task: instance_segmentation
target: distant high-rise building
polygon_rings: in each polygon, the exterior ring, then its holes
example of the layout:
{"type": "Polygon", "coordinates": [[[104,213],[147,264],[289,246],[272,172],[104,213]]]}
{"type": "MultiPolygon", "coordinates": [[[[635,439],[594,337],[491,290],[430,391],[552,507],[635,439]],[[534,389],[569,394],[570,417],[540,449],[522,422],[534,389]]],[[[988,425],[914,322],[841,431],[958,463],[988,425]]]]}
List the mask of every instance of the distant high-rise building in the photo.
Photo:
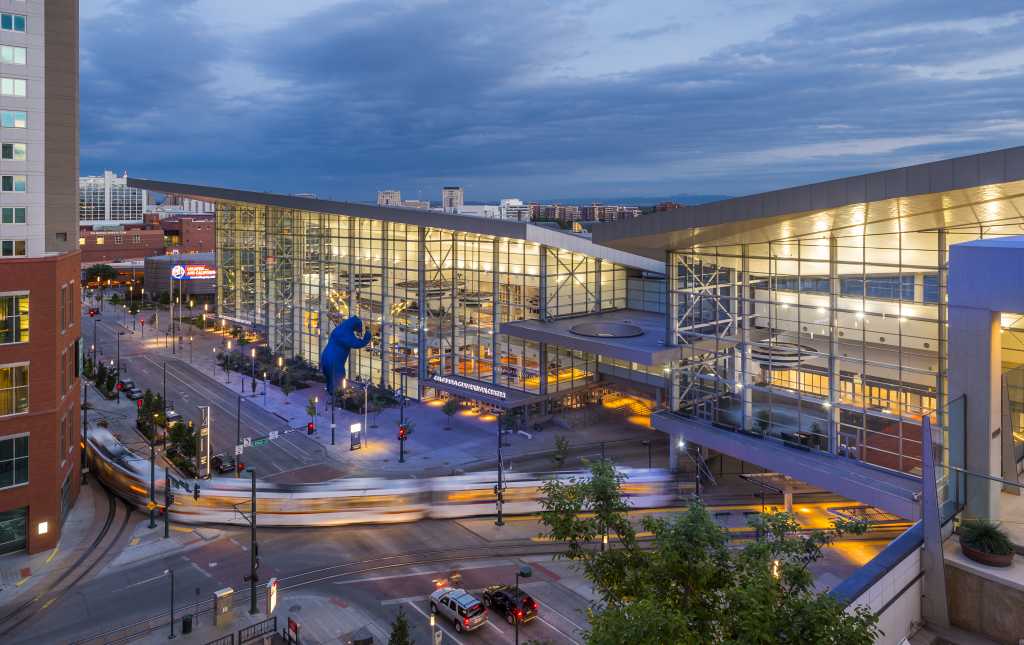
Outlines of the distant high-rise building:
{"type": "Polygon", "coordinates": [[[54,548],[61,536],[63,523],[78,494],[81,480],[80,423],[80,291],[81,261],[77,244],[79,156],[78,125],[79,79],[79,2],[65,0],[3,1],[0,119],[2,138],[0,204],[0,392],[0,528],[0,553],[24,550],[31,554],[54,548]]]}
{"type": "Polygon", "coordinates": [[[452,187],[442,187],[442,198],[441,202],[443,210],[448,213],[457,213],[464,205],[464,192],[462,187],[452,186],[452,187]]]}
{"type": "Polygon", "coordinates": [[[413,208],[426,210],[430,210],[430,202],[425,200],[411,199],[402,200],[401,205],[408,208],[413,208]]]}
{"type": "Polygon", "coordinates": [[[377,192],[377,206],[403,206],[400,191],[396,190],[383,190],[377,192]]]}
{"type": "Polygon", "coordinates": [[[147,200],[146,191],[127,186],[127,173],[121,177],[110,171],[105,171],[102,176],[79,177],[79,219],[81,224],[91,224],[137,222],[142,222],[147,200]]]}
{"type": "Polygon", "coordinates": [[[654,209],[656,213],[657,212],[662,212],[681,208],[685,205],[670,201],[657,203],[654,209]]]}

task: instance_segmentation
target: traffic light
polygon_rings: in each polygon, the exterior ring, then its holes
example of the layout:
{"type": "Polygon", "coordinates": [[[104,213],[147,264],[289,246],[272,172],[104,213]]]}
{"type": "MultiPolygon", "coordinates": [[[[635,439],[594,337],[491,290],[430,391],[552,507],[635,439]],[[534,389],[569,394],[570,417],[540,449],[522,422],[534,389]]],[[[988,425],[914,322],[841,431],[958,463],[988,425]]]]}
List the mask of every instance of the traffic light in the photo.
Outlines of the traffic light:
{"type": "Polygon", "coordinates": [[[89,312],[88,311],[90,317],[95,317],[96,313],[97,312],[93,309],[90,309],[89,312]]]}
{"type": "Polygon", "coordinates": [[[307,435],[312,435],[315,431],[315,423],[313,422],[308,422],[306,427],[307,431],[307,435]]]}
{"type": "Polygon", "coordinates": [[[194,500],[198,501],[200,497],[200,488],[199,483],[195,484],[193,492],[194,500]]]}
{"type": "Polygon", "coordinates": [[[115,386],[115,388],[117,391],[121,391],[123,386],[123,383],[119,382],[117,382],[115,386]]]}
{"type": "Polygon", "coordinates": [[[408,433],[406,426],[400,425],[399,427],[398,438],[400,441],[404,441],[407,439],[408,433]]]}

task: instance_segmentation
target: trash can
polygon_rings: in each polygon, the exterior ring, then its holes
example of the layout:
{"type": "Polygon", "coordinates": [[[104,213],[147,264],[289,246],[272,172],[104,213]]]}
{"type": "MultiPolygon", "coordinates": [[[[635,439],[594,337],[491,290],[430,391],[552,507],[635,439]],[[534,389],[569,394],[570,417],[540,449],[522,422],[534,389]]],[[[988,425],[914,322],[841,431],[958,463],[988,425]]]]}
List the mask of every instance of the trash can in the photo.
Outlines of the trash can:
{"type": "Polygon", "coordinates": [[[192,631],[193,616],[191,614],[187,614],[182,618],[181,634],[190,634],[192,631]]]}

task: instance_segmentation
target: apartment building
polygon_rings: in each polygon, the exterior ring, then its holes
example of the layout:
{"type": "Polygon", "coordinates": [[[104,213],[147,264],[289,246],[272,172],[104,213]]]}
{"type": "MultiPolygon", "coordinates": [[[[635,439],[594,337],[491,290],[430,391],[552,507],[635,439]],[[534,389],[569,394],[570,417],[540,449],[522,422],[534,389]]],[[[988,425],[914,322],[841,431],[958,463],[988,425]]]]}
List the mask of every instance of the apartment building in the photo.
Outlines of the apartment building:
{"type": "Polygon", "coordinates": [[[79,288],[80,256],[77,245],[78,209],[78,68],[79,34],[78,3],[52,0],[0,0],[0,305],[0,553],[27,549],[30,554],[54,547],[60,538],[62,524],[79,491],[80,470],[79,427],[79,288]]]}

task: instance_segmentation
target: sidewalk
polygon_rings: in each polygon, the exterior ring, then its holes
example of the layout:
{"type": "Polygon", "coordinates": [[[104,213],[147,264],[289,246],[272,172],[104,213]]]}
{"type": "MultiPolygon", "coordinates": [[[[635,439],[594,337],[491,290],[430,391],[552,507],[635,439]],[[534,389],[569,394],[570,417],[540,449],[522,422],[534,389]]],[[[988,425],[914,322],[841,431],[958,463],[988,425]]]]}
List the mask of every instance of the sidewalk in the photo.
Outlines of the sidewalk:
{"type": "Polygon", "coordinates": [[[0,604],[9,604],[28,597],[45,587],[47,583],[74,564],[99,532],[108,510],[106,492],[90,478],[88,485],[83,486],[76,501],[63,525],[59,543],[56,548],[31,555],[21,552],[0,557],[0,604]]]}
{"type": "MultiPolygon", "coordinates": [[[[398,406],[369,414],[368,427],[363,428],[361,449],[350,450],[350,425],[364,422],[363,415],[339,409],[335,411],[335,445],[331,445],[330,411],[323,385],[317,383],[286,396],[275,384],[265,383],[258,377],[256,394],[250,401],[285,421],[289,427],[304,432],[309,419],[305,405],[314,396],[320,400],[314,437],[332,457],[345,466],[346,476],[420,476],[452,474],[474,463],[494,464],[497,460],[497,423],[494,419],[484,420],[464,408],[449,420],[440,410],[440,402],[405,402],[405,419],[415,426],[405,445],[405,463],[399,463],[400,448],[397,433],[401,412],[398,406]]],[[[185,345],[173,354],[162,333],[158,336],[149,328],[144,339],[139,332],[122,337],[121,357],[142,351],[164,358],[176,358],[221,381],[231,390],[252,394],[250,375],[224,371],[217,363],[216,354],[221,352],[226,338],[218,333],[196,330],[186,324],[184,328],[185,345]],[[190,354],[188,340],[190,333],[193,340],[190,354]]],[[[621,418],[595,424],[583,430],[546,429],[542,431],[508,434],[502,450],[503,460],[514,468],[518,457],[554,450],[556,437],[563,435],[574,445],[627,440],[640,442],[660,434],[654,429],[629,422],[624,414],[621,418]]],[[[166,311],[161,313],[161,327],[165,326],[166,311]]]]}

